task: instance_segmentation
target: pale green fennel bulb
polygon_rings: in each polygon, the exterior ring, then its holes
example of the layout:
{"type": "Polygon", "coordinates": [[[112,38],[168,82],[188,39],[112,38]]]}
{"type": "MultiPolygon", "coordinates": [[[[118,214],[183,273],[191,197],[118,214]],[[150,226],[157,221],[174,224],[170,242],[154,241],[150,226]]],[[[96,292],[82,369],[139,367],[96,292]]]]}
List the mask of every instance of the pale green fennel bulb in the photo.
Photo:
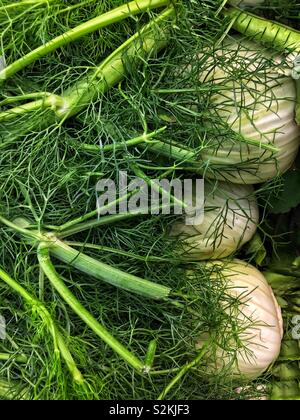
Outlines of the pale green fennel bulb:
{"type": "MultiPolygon", "coordinates": [[[[232,331],[224,328],[224,338],[226,343],[226,336],[231,337],[228,346],[231,351],[219,347],[214,354],[213,362],[208,369],[217,372],[225,370],[229,378],[237,378],[254,379],[262,375],[279,356],[283,334],[283,322],[280,308],[271,288],[262,274],[254,267],[240,260],[228,261],[224,260],[209,263],[220,270],[218,275],[216,270],[212,270],[211,278],[220,280],[221,275],[227,287],[226,295],[237,299],[239,304],[235,312],[224,299],[224,310],[233,317],[236,324],[235,329],[238,339],[232,339],[232,331]]],[[[200,339],[196,346],[201,347],[203,343],[200,339]]]]}
{"type": "Polygon", "coordinates": [[[211,142],[200,155],[202,160],[207,163],[210,170],[206,172],[206,177],[223,180],[228,180],[235,183],[255,184],[264,182],[284,173],[291,167],[297,155],[300,143],[300,129],[295,122],[295,108],[296,94],[295,81],[290,77],[283,74],[279,58],[265,52],[259,53],[261,47],[253,42],[236,39],[227,43],[212,53],[211,57],[203,65],[203,70],[200,77],[202,83],[212,83],[218,85],[220,89],[217,93],[211,93],[212,114],[216,120],[220,119],[234,133],[238,133],[238,138],[228,135],[218,143],[211,142]]]}
{"type": "Polygon", "coordinates": [[[175,223],[171,230],[171,236],[178,238],[182,258],[189,260],[201,260],[223,258],[229,256],[246,243],[251,240],[255,233],[259,222],[259,211],[253,188],[247,185],[240,185],[222,182],[213,183],[205,181],[205,194],[204,217],[203,222],[199,225],[186,225],[184,220],[175,223]]]}

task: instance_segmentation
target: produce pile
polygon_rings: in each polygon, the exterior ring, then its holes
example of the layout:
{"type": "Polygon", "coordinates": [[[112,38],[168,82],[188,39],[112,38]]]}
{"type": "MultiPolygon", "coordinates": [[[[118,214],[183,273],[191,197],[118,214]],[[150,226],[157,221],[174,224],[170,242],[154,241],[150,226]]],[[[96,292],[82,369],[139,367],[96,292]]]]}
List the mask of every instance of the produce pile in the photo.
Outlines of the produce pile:
{"type": "MultiPolygon", "coordinates": [[[[204,0],[81,0],[0,0],[0,235],[0,399],[61,400],[102,399],[171,399],[190,400],[300,399],[300,213],[299,172],[300,120],[299,96],[300,6],[295,0],[244,1],[204,0]],[[188,212],[185,201],[154,180],[192,180],[194,186],[204,178],[203,219],[192,224],[186,223],[188,212]],[[108,180],[118,186],[124,173],[128,182],[136,182],[134,189],[117,191],[116,200],[99,204],[99,181],[108,180]],[[139,179],[161,197],[153,214],[142,212],[143,191],[139,179]],[[114,211],[129,201],[141,206],[138,212],[114,211]],[[187,212],[183,215],[176,212],[178,204],[187,212]],[[165,197],[171,205],[166,210],[165,197]]],[[[197,188],[192,199],[198,203],[197,188]]]]}

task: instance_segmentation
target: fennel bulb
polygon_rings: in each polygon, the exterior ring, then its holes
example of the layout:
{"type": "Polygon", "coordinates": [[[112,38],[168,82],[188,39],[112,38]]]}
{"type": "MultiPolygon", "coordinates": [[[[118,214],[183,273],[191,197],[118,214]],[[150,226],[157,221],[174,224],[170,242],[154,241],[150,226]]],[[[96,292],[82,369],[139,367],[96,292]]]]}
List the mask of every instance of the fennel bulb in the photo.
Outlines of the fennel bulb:
{"type": "Polygon", "coordinates": [[[171,235],[179,238],[181,242],[182,257],[188,260],[200,260],[222,258],[229,256],[251,239],[255,234],[259,220],[259,211],[252,186],[220,182],[215,185],[210,182],[206,181],[205,186],[204,220],[202,224],[198,225],[186,225],[184,221],[175,223],[171,230],[171,235]]]}
{"type": "Polygon", "coordinates": [[[206,172],[207,177],[239,183],[252,184],[265,182],[287,171],[292,165],[297,155],[300,142],[300,128],[294,120],[295,116],[296,89],[294,80],[290,77],[283,75],[276,56],[274,61],[268,53],[258,54],[261,47],[251,41],[236,41],[227,43],[213,54],[200,76],[201,81],[215,84],[221,89],[211,95],[212,111],[233,133],[232,139],[228,136],[218,144],[211,142],[201,155],[201,159],[208,163],[211,170],[206,172]]]}
{"type": "MultiPolygon", "coordinates": [[[[216,280],[222,278],[227,287],[226,294],[237,300],[238,304],[237,310],[228,304],[228,300],[224,297],[224,308],[231,318],[235,317],[235,332],[224,329],[224,337],[229,334],[230,340],[229,344],[230,350],[218,347],[215,353],[214,361],[210,368],[215,371],[228,370],[229,376],[250,379],[255,379],[266,371],[279,355],[283,336],[283,322],[280,308],[271,289],[263,275],[254,267],[240,260],[231,261],[217,261],[213,263],[208,263],[208,266],[213,267],[211,278],[216,280]],[[238,333],[237,339],[234,337],[238,333]]],[[[201,348],[201,341],[195,345],[201,348]]]]}

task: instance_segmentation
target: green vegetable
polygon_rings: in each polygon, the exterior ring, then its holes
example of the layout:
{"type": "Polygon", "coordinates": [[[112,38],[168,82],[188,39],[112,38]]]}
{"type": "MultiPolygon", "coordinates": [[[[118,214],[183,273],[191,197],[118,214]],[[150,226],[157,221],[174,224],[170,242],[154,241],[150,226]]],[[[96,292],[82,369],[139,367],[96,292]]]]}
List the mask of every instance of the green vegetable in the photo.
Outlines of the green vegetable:
{"type": "Polygon", "coordinates": [[[292,209],[297,207],[300,203],[300,194],[297,187],[298,187],[300,180],[300,171],[295,170],[289,172],[283,176],[283,185],[280,192],[276,196],[272,197],[270,204],[272,210],[271,210],[273,214],[281,214],[289,212],[292,209]]]}
{"type": "Polygon", "coordinates": [[[78,369],[72,356],[67,346],[63,337],[59,331],[56,325],[48,311],[45,306],[29,293],[3,270],[0,267],[0,277],[2,281],[3,281],[16,292],[20,294],[24,299],[31,307],[33,311],[36,311],[43,321],[52,337],[53,337],[54,351],[59,360],[60,356],[66,363],[75,382],[83,386],[84,384],[84,380],[81,373],[78,369]]]}
{"type": "Polygon", "coordinates": [[[167,6],[171,2],[168,0],[139,0],[138,2],[134,0],[102,15],[80,25],[75,28],[68,31],[35,49],[18,60],[4,68],[0,73],[0,81],[6,80],[35,61],[52,52],[91,33],[114,23],[143,12],[154,8],[167,6]]]}
{"type": "MultiPolygon", "coordinates": [[[[232,312],[234,307],[228,306],[224,295],[224,306],[229,313],[234,314],[236,321],[236,333],[235,352],[229,352],[224,348],[216,348],[217,359],[211,366],[211,372],[225,369],[230,378],[238,377],[247,380],[256,378],[263,374],[276,359],[279,356],[283,334],[283,322],[280,308],[271,289],[263,275],[254,267],[242,261],[236,260],[231,261],[217,261],[213,263],[208,263],[212,270],[211,276],[215,281],[219,278],[220,272],[227,283],[227,292],[229,296],[236,298],[238,306],[236,312],[232,312]]],[[[224,336],[228,332],[224,329],[224,336]]]]}
{"type": "Polygon", "coordinates": [[[202,260],[212,258],[214,259],[226,257],[233,253],[251,239],[255,233],[259,220],[259,213],[257,204],[254,196],[252,187],[220,182],[216,185],[206,182],[205,189],[204,220],[200,225],[186,225],[184,221],[180,223],[176,223],[172,228],[171,235],[182,239],[183,257],[189,260],[202,260]]]}
{"type": "Polygon", "coordinates": [[[263,182],[273,178],[287,171],[296,159],[300,143],[300,130],[294,120],[296,93],[294,81],[289,77],[279,77],[275,66],[268,64],[268,54],[259,55],[259,46],[253,43],[244,41],[235,41],[214,52],[211,61],[201,76],[201,80],[208,80],[220,85],[220,91],[211,97],[215,112],[238,136],[238,141],[225,140],[220,148],[206,150],[201,154],[201,158],[210,162],[213,169],[214,165],[219,171],[209,171],[206,176],[220,179],[227,179],[233,182],[250,184],[263,182]],[[251,72],[247,79],[235,81],[235,72],[239,72],[246,66],[251,72]]]}
{"type": "Polygon", "coordinates": [[[72,248],[61,241],[52,233],[40,233],[36,231],[29,230],[30,224],[26,219],[17,219],[12,223],[0,216],[1,222],[11,227],[16,231],[28,238],[32,239],[38,244],[45,244],[42,248],[48,248],[52,255],[64,262],[83,272],[96,278],[123,289],[134,292],[148,298],[157,299],[165,299],[170,295],[171,289],[167,287],[148,281],[126,273],[102,263],[72,248]]]}
{"type": "Polygon", "coordinates": [[[248,36],[257,41],[261,41],[279,49],[282,51],[291,50],[299,51],[300,47],[300,32],[299,32],[280,23],[269,21],[256,15],[233,8],[225,11],[224,14],[232,19],[232,27],[238,31],[248,36]]]}
{"type": "MultiPolygon", "coordinates": [[[[175,10],[171,5],[141,30],[130,38],[101,63],[96,69],[88,74],[68,89],[60,96],[53,94],[47,95],[43,98],[8,110],[0,113],[0,122],[13,120],[18,116],[44,109],[49,112],[45,121],[45,126],[50,126],[56,119],[65,121],[64,120],[80,112],[80,110],[90,104],[92,100],[103,94],[112,87],[124,79],[126,75],[126,68],[137,64],[141,60],[155,54],[167,45],[168,41],[168,25],[163,25],[170,23],[175,14],[175,10]]],[[[7,71],[6,67],[3,72],[7,71]]]]}
{"type": "MultiPolygon", "coordinates": [[[[267,367],[276,357],[280,339],[280,318],[268,287],[254,287],[261,277],[242,263],[232,262],[194,263],[205,254],[215,258],[231,254],[252,237],[258,224],[264,244],[255,236],[246,250],[254,253],[261,248],[269,249],[270,233],[264,198],[274,188],[272,183],[258,187],[255,196],[260,197],[262,224],[259,219],[253,188],[245,183],[258,182],[281,173],[292,163],[297,141],[290,135],[290,156],[284,154],[282,145],[274,141],[271,133],[262,133],[266,140],[246,135],[230,121],[229,113],[238,115],[237,98],[229,98],[232,87],[250,94],[262,91],[267,72],[272,82],[244,108],[248,118],[245,127],[253,129],[252,106],[260,106],[264,98],[270,107],[268,117],[261,118],[265,129],[267,119],[277,113],[268,98],[277,77],[272,52],[255,49],[243,67],[245,44],[240,42],[236,52],[224,40],[234,22],[227,1],[197,1],[137,0],[126,3],[122,0],[21,1],[3,0],[0,6],[0,73],[2,77],[0,105],[0,218],[1,224],[0,269],[0,316],[6,323],[5,340],[0,340],[0,398],[22,399],[23,395],[34,400],[125,399],[247,399],[265,391],[273,381],[296,378],[296,348],[283,351],[273,371],[267,367]],[[118,184],[121,170],[126,172],[130,181],[139,176],[151,187],[154,179],[186,178],[198,173],[204,176],[208,186],[210,207],[205,219],[205,243],[201,242],[201,255],[193,246],[194,255],[179,255],[178,241],[168,235],[174,224],[174,215],[110,214],[99,217],[96,207],[95,186],[98,180],[109,178],[118,184]],[[247,335],[256,340],[258,333],[269,333],[273,346],[256,346],[247,335]],[[259,381],[267,386],[259,390],[256,383],[244,385],[245,376],[255,377],[267,370],[268,375],[259,381]],[[215,74],[211,67],[222,70],[221,80],[202,76],[215,74]],[[271,316],[276,329],[259,321],[271,316]],[[236,390],[241,384],[243,388],[241,395],[236,390]],[[237,278],[243,288],[235,287],[237,278]],[[224,63],[218,51],[224,52],[224,63]]],[[[285,318],[298,308],[297,266],[284,265],[283,269],[292,272],[287,282],[269,267],[285,318]]],[[[137,189],[117,195],[115,202],[102,207],[106,212],[135,197],[137,189]]],[[[274,87],[275,95],[288,88],[285,64],[280,63],[281,90],[274,87]]],[[[273,10],[256,8],[268,16],[274,16],[273,10]]],[[[179,199],[168,193],[172,207],[179,199]]],[[[294,9],[290,7],[282,13],[292,22],[288,15],[294,9]]],[[[277,103],[291,110],[281,97],[277,103]]],[[[289,116],[278,113],[284,124],[289,116]]]]}
{"type": "Polygon", "coordinates": [[[284,382],[278,382],[273,384],[272,386],[272,390],[271,399],[274,400],[300,400],[300,390],[299,385],[297,381],[286,381],[284,382]]]}

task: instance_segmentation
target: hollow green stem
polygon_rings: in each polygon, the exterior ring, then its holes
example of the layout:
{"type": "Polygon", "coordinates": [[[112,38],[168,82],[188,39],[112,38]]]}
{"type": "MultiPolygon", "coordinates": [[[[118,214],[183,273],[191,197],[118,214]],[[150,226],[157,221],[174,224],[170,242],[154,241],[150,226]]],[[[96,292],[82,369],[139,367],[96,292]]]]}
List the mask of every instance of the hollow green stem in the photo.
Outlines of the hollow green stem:
{"type": "Polygon", "coordinates": [[[81,304],[69,290],[57,273],[50,259],[48,244],[46,243],[41,243],[38,248],[38,256],[40,264],[46,275],[53,286],[64,300],[81,319],[112,349],[124,360],[131,366],[139,372],[143,372],[144,368],[144,364],[125,347],[110,334],[81,304]]]}
{"type": "Polygon", "coordinates": [[[75,234],[84,232],[84,231],[97,228],[101,226],[105,226],[122,221],[137,217],[139,215],[143,214],[141,210],[130,213],[113,214],[111,215],[100,217],[100,218],[83,223],[78,224],[75,226],[61,232],[57,235],[60,239],[75,235],[75,234]]]}
{"type": "Polygon", "coordinates": [[[224,9],[224,15],[232,19],[232,28],[245,35],[249,36],[257,41],[269,44],[273,47],[280,49],[282,51],[289,50],[300,51],[300,32],[282,24],[265,19],[248,12],[235,8],[228,9],[224,9]]]}
{"type": "Polygon", "coordinates": [[[39,300],[43,302],[44,300],[45,283],[45,278],[44,274],[42,270],[39,270],[39,300]]]}
{"type": "Polygon", "coordinates": [[[151,144],[143,144],[139,146],[145,147],[153,153],[157,153],[166,157],[172,160],[179,161],[184,164],[186,163],[198,165],[197,158],[197,154],[192,149],[188,148],[184,148],[177,144],[171,144],[160,141],[155,142],[157,143],[151,144]]]}
{"type": "Polygon", "coordinates": [[[0,122],[4,122],[12,120],[19,116],[38,110],[43,109],[45,106],[45,101],[43,100],[38,100],[33,102],[32,102],[4,111],[0,113],[0,122]]]}
{"type": "Polygon", "coordinates": [[[63,121],[73,115],[75,115],[92,102],[94,98],[101,95],[124,79],[126,72],[127,64],[134,66],[143,59],[147,59],[149,56],[153,56],[168,44],[169,38],[169,25],[165,25],[176,16],[174,7],[168,7],[164,12],[159,15],[141,30],[130,38],[116,50],[105,60],[92,73],[87,75],[81,80],[64,93],[64,106],[56,110],[57,116],[63,121]]]}
{"type": "Polygon", "coordinates": [[[13,354],[5,353],[0,353],[0,361],[7,361],[12,360],[18,363],[25,364],[27,361],[28,360],[26,356],[22,355],[17,355],[17,356],[13,354]]]}
{"type": "Polygon", "coordinates": [[[138,165],[132,162],[130,165],[134,172],[136,176],[144,180],[150,188],[157,192],[167,199],[169,201],[171,200],[173,203],[179,205],[181,209],[183,208],[187,208],[188,206],[186,203],[181,200],[178,199],[173,195],[155,182],[144,173],[138,165]]]}
{"type": "Polygon", "coordinates": [[[159,394],[158,400],[164,400],[166,396],[171,390],[182,378],[188,371],[198,364],[205,355],[207,353],[210,342],[206,342],[203,346],[200,352],[194,360],[183,367],[174,378],[163,391],[160,395],[159,394]]]}
{"type": "Polygon", "coordinates": [[[62,106],[64,100],[59,96],[52,94],[47,96],[43,99],[39,99],[35,101],[24,104],[7,110],[0,113],[0,122],[10,121],[20,116],[39,110],[50,108],[56,109],[58,107],[62,106]]]}
{"type": "Polygon", "coordinates": [[[51,93],[47,92],[34,92],[36,93],[31,93],[22,95],[18,95],[10,97],[6,97],[5,99],[0,102],[0,106],[2,106],[13,103],[18,102],[24,101],[25,100],[32,99],[45,98],[53,96],[56,96],[51,93]]]}
{"type": "Polygon", "coordinates": [[[26,238],[31,238],[34,234],[34,239],[38,238],[38,243],[47,243],[50,250],[51,254],[61,261],[66,263],[82,272],[95,278],[106,282],[112,285],[131,292],[136,293],[145,297],[158,300],[162,300],[168,298],[171,292],[170,288],[138,277],[122,271],[116,268],[112,267],[86,255],[72,248],[51,233],[35,233],[25,228],[31,224],[25,219],[15,219],[15,223],[6,223],[9,227],[16,226],[16,231],[26,238]]]}
{"type": "MultiPolygon", "coordinates": [[[[127,65],[129,60],[131,66],[136,65],[143,60],[153,56],[168,44],[170,24],[175,16],[175,9],[171,6],[159,15],[111,54],[103,63],[92,72],[85,76],[64,93],[63,99],[59,96],[53,95],[45,99],[25,104],[0,113],[0,122],[9,121],[23,115],[43,109],[52,109],[53,113],[48,115],[43,124],[49,126],[61,119],[61,124],[70,117],[78,113],[92,102],[96,98],[124,79],[126,72],[127,65]]],[[[0,72],[0,76],[5,77],[10,66],[0,72]]],[[[160,0],[147,0],[154,3],[160,0]]],[[[17,62],[12,64],[13,67],[17,62]]]]}
{"type": "Polygon", "coordinates": [[[65,231],[69,229],[74,226],[81,224],[87,220],[88,220],[104,212],[109,210],[111,208],[127,199],[128,199],[138,192],[135,190],[115,200],[110,202],[106,205],[101,207],[86,214],[82,216],[72,220],[58,227],[57,227],[56,231],[60,232],[65,231]]]}
{"type": "Polygon", "coordinates": [[[169,262],[170,264],[171,260],[170,259],[154,256],[142,256],[134,254],[124,251],[104,246],[87,243],[79,242],[65,241],[66,244],[72,247],[77,247],[102,251],[127,257],[146,262],[151,262],[164,263],[169,262]]]}
{"type": "Polygon", "coordinates": [[[133,292],[145,297],[160,300],[167,298],[171,292],[170,288],[152,282],[127,273],[96,260],[72,248],[62,241],[55,239],[52,243],[48,243],[48,246],[52,255],[82,272],[100,280],[104,281],[112,285],[128,291],[133,292]]]}
{"type": "Polygon", "coordinates": [[[22,286],[15,280],[8,275],[4,270],[0,268],[0,278],[13,290],[17,293],[31,306],[34,311],[36,311],[47,327],[49,332],[53,338],[55,354],[56,353],[61,356],[65,362],[75,382],[81,385],[85,384],[81,373],[78,369],[74,360],[63,338],[51,316],[49,312],[45,306],[37,299],[33,296],[22,286]]]}
{"type": "Polygon", "coordinates": [[[182,368],[180,367],[176,368],[173,368],[161,370],[154,371],[156,370],[152,370],[148,373],[152,376],[164,376],[170,374],[179,372],[182,368]]]}
{"type": "Polygon", "coordinates": [[[154,138],[158,135],[165,131],[167,127],[162,127],[156,131],[133,138],[125,141],[112,144],[104,145],[105,146],[97,145],[92,145],[78,142],[74,142],[75,146],[84,151],[96,153],[105,153],[107,152],[121,150],[136,146],[142,143],[149,144],[150,140],[154,138]]]}
{"type": "Polygon", "coordinates": [[[77,40],[95,31],[112,24],[154,8],[162,7],[167,5],[171,2],[168,0],[140,0],[130,2],[82,24],[70,30],[37,48],[33,50],[1,71],[0,74],[0,80],[4,81],[8,79],[18,72],[34,62],[59,48],[77,40]]]}
{"type": "Polygon", "coordinates": [[[152,340],[149,344],[147,352],[145,359],[146,373],[150,371],[153,365],[156,352],[157,348],[157,342],[156,340],[152,340]]]}
{"type": "Polygon", "coordinates": [[[257,147],[258,149],[267,150],[273,153],[277,153],[281,150],[280,149],[271,144],[265,143],[263,143],[257,140],[244,137],[245,136],[240,135],[238,139],[241,143],[243,143],[247,144],[251,146],[257,147]]]}
{"type": "Polygon", "coordinates": [[[20,234],[25,236],[27,238],[34,239],[32,240],[38,241],[43,240],[43,237],[39,232],[35,231],[31,231],[28,229],[29,225],[29,221],[28,223],[25,219],[20,218],[16,219],[12,222],[0,215],[0,222],[2,223],[14,231],[20,234]]]}
{"type": "MultiPolygon", "coordinates": [[[[205,169],[201,164],[205,161],[209,161],[211,157],[209,150],[205,151],[197,151],[190,149],[192,148],[184,147],[184,148],[177,144],[171,144],[160,141],[156,141],[155,143],[144,144],[140,144],[139,147],[147,148],[150,152],[155,153],[164,156],[169,159],[179,163],[185,170],[204,175],[205,169]]],[[[260,149],[271,151],[273,153],[279,152],[278,148],[277,148],[270,144],[266,144],[250,139],[245,138],[241,136],[238,140],[242,142],[256,147],[260,149]]]]}

